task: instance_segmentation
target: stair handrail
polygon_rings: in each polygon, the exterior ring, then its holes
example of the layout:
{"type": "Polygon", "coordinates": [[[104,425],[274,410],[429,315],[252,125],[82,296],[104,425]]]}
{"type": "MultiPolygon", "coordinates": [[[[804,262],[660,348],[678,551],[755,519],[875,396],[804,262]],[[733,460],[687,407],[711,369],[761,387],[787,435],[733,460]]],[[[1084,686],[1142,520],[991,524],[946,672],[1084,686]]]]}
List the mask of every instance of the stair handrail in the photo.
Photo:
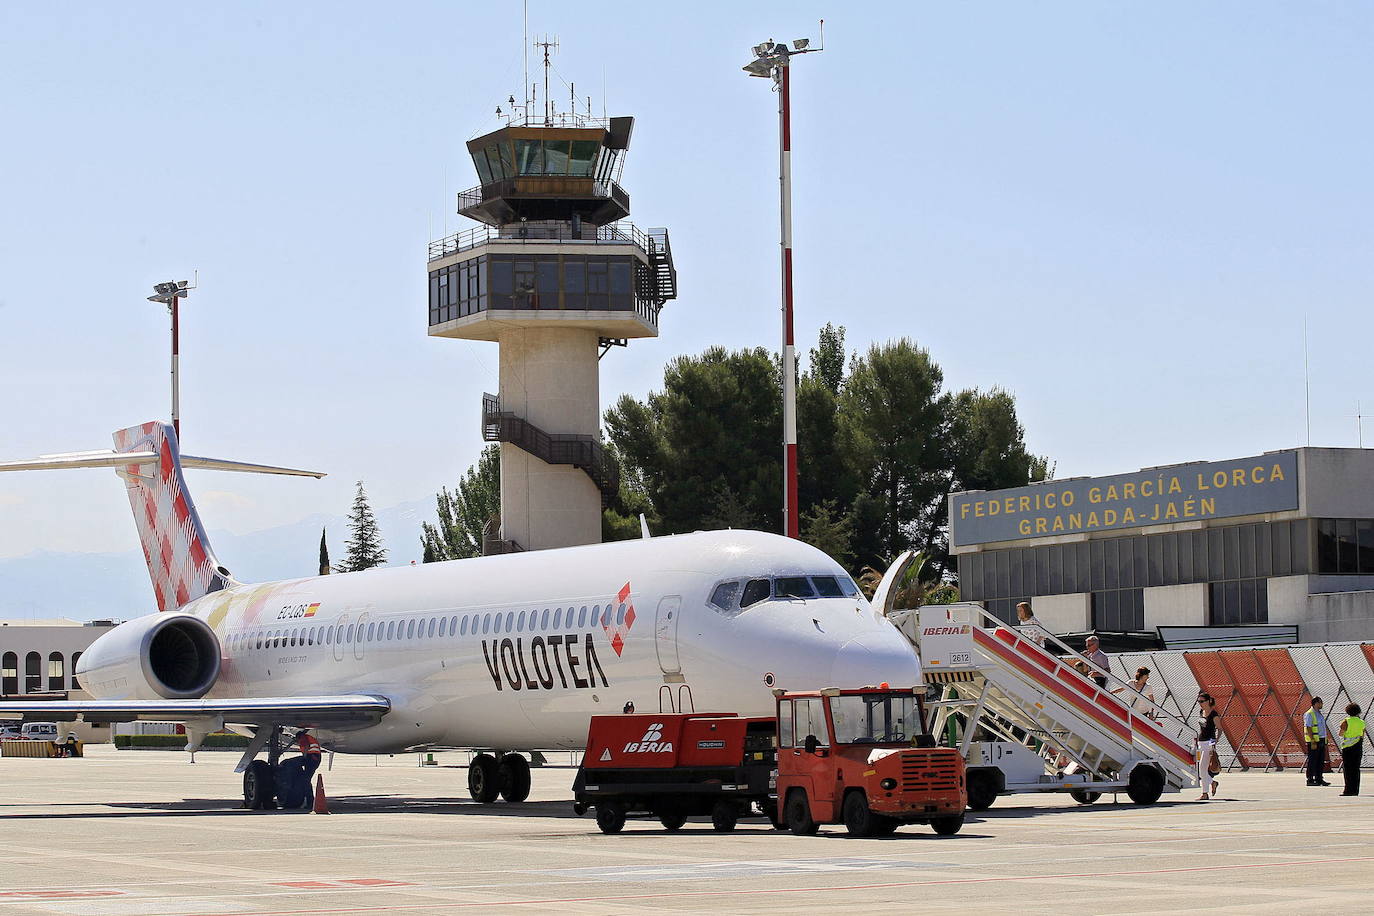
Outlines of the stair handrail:
{"type": "MultiPolygon", "coordinates": [[[[1122,680],[1109,670],[1102,672],[1110,684],[1115,684],[1119,689],[1111,692],[1075,670],[1075,673],[1093,686],[1114,696],[1128,691],[1132,701],[1137,697],[1148,705],[1151,715],[1146,716],[1158,727],[1163,723],[1169,724],[1170,729],[1158,729],[1184,747],[1192,747],[1192,727],[1189,722],[1170,712],[1159,703],[1150,700],[1137,692],[1132,684],[1122,680]]],[[[1061,661],[1082,661],[1098,670],[1090,659],[1068,645],[1040,624],[1037,628],[1045,637],[1046,641],[1062,651],[1062,655],[1048,651],[1043,645],[1039,648],[1061,661]]],[[[970,603],[963,606],[973,609],[982,621],[981,626],[985,629],[1007,628],[1027,641],[1034,643],[1028,634],[1021,632],[1019,628],[998,618],[979,605],[970,603]]],[[[1133,702],[1123,701],[1129,714],[1140,715],[1133,702]]]]}

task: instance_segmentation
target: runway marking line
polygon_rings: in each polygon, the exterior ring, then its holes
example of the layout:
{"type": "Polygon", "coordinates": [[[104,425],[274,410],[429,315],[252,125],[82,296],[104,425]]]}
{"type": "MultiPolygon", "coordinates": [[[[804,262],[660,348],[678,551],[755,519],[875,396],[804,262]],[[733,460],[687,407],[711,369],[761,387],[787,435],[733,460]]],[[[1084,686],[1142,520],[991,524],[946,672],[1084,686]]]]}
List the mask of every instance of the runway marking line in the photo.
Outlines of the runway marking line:
{"type": "MultiPolygon", "coordinates": [[[[1077,879],[1093,879],[1249,869],[1327,865],[1374,860],[1374,855],[1336,859],[1314,859],[1283,862],[1188,867],[1168,869],[971,878],[941,879],[922,881],[720,891],[687,891],[672,893],[654,893],[535,899],[441,903],[427,900],[423,905],[425,909],[489,908],[500,906],[545,906],[560,904],[677,898],[708,898],[904,888],[928,886],[1077,879]]],[[[362,912],[383,912],[417,908],[415,903],[381,906],[355,906],[251,912],[243,916],[307,916],[311,914],[362,912]]],[[[191,913],[184,916],[222,916],[217,913],[191,913]]]]}
{"type": "Polygon", "coordinates": [[[125,895],[125,891],[107,889],[105,890],[35,890],[0,892],[0,898],[49,899],[95,898],[125,895]]]}
{"type": "Polygon", "coordinates": [[[359,878],[353,879],[319,880],[300,880],[272,882],[272,886],[277,886],[299,888],[317,888],[378,887],[389,887],[418,886],[413,883],[374,878],[359,878]]]}

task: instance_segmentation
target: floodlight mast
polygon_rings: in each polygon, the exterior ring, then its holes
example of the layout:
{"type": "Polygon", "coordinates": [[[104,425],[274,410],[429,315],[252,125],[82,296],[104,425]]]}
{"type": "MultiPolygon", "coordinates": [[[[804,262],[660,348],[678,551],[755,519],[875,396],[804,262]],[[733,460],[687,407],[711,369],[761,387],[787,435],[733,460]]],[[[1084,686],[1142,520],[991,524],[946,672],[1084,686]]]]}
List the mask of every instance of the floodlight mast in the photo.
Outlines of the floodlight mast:
{"type": "Polygon", "coordinates": [[[171,318],[171,385],[172,393],[171,420],[179,445],[181,437],[179,423],[179,312],[178,303],[180,298],[186,297],[196,284],[184,280],[159,283],[154,285],[154,295],[147,297],[149,301],[165,304],[168,308],[171,318]]]}
{"type": "Polygon", "coordinates": [[[797,39],[790,51],[786,43],[775,43],[772,38],[753,47],[755,58],[742,68],[751,76],[771,78],[778,94],[779,131],[781,307],[783,323],[782,371],[783,383],[783,443],[784,451],[783,534],[799,539],[798,470],[794,321],[794,289],[793,285],[790,102],[790,58],[799,54],[823,51],[823,20],[821,20],[819,46],[811,49],[809,39],[797,39]]]}

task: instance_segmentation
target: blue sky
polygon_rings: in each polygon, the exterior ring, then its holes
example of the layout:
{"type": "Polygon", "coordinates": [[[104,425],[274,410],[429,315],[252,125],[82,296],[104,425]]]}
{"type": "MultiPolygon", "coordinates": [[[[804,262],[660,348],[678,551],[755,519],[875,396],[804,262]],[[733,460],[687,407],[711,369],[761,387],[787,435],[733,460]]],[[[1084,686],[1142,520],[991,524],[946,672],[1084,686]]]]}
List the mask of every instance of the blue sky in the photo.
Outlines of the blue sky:
{"type": "MultiPolygon", "coordinates": [[[[670,228],[682,295],[664,314],[661,338],[611,353],[602,363],[602,403],[657,387],[667,358],[713,345],[777,345],[775,98],[739,70],[756,41],[813,35],[825,15],[827,51],[799,60],[794,77],[797,323],[803,350],[826,320],[847,326],[852,347],[904,334],[931,348],[952,387],[1002,385],[1016,394],[1030,447],[1056,461],[1058,476],[1113,473],[1161,463],[1240,456],[1304,443],[1302,323],[1309,320],[1313,444],[1354,446],[1356,400],[1374,415],[1368,352],[1374,324],[1374,123],[1369,116],[1374,12],[1364,3],[859,3],[558,4],[533,0],[530,32],[558,34],[560,76],[637,121],[625,177],[637,224],[670,228]]],[[[143,299],[155,281],[201,275],[183,317],[183,425],[187,452],[326,469],[325,482],[193,472],[191,482],[209,527],[245,532],[347,509],[354,481],[363,478],[378,507],[430,497],[476,457],[480,393],[496,388],[494,345],[426,338],[425,241],[460,228],[453,193],[477,183],[463,141],[495,126],[494,106],[520,91],[521,21],[518,3],[279,3],[4,4],[0,24],[0,458],[108,446],[110,430],[167,414],[166,313],[143,299]]],[[[0,558],[34,551],[126,551],[137,544],[121,489],[111,472],[72,472],[0,476],[0,558]]],[[[393,543],[395,561],[419,552],[393,543]]]]}

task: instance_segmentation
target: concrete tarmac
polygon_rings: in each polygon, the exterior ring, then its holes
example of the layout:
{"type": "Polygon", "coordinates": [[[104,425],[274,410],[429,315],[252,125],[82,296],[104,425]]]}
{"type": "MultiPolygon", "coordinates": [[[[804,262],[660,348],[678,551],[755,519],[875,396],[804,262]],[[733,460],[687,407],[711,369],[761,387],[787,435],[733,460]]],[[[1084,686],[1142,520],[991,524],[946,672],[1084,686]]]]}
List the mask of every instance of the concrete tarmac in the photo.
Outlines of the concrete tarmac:
{"type": "Polygon", "coordinates": [[[192,766],[180,752],[122,751],[96,745],[83,760],[0,759],[0,916],[55,913],[106,916],[222,914],[411,914],[474,911],[612,913],[652,910],[717,913],[943,911],[1077,914],[1206,911],[1217,913],[1374,912],[1374,774],[1367,774],[1366,798],[1341,798],[1338,773],[1331,788],[1307,788],[1299,771],[1224,775],[1218,801],[1195,803],[1196,792],[1168,795],[1151,808],[1106,798],[1084,807],[1061,795],[1005,797],[950,838],[937,837],[927,826],[904,827],[891,839],[854,840],[834,825],[815,837],[794,837],[754,820],[725,835],[698,821],[671,835],[652,820],[632,820],[621,835],[603,836],[590,815],[578,819],[571,811],[568,755],[552,755],[553,766],[535,771],[532,798],[526,804],[481,806],[466,800],[466,754],[436,754],[441,766],[417,767],[417,756],[338,758],[325,776],[332,816],[239,810],[235,753],[201,752],[192,766]]]}

